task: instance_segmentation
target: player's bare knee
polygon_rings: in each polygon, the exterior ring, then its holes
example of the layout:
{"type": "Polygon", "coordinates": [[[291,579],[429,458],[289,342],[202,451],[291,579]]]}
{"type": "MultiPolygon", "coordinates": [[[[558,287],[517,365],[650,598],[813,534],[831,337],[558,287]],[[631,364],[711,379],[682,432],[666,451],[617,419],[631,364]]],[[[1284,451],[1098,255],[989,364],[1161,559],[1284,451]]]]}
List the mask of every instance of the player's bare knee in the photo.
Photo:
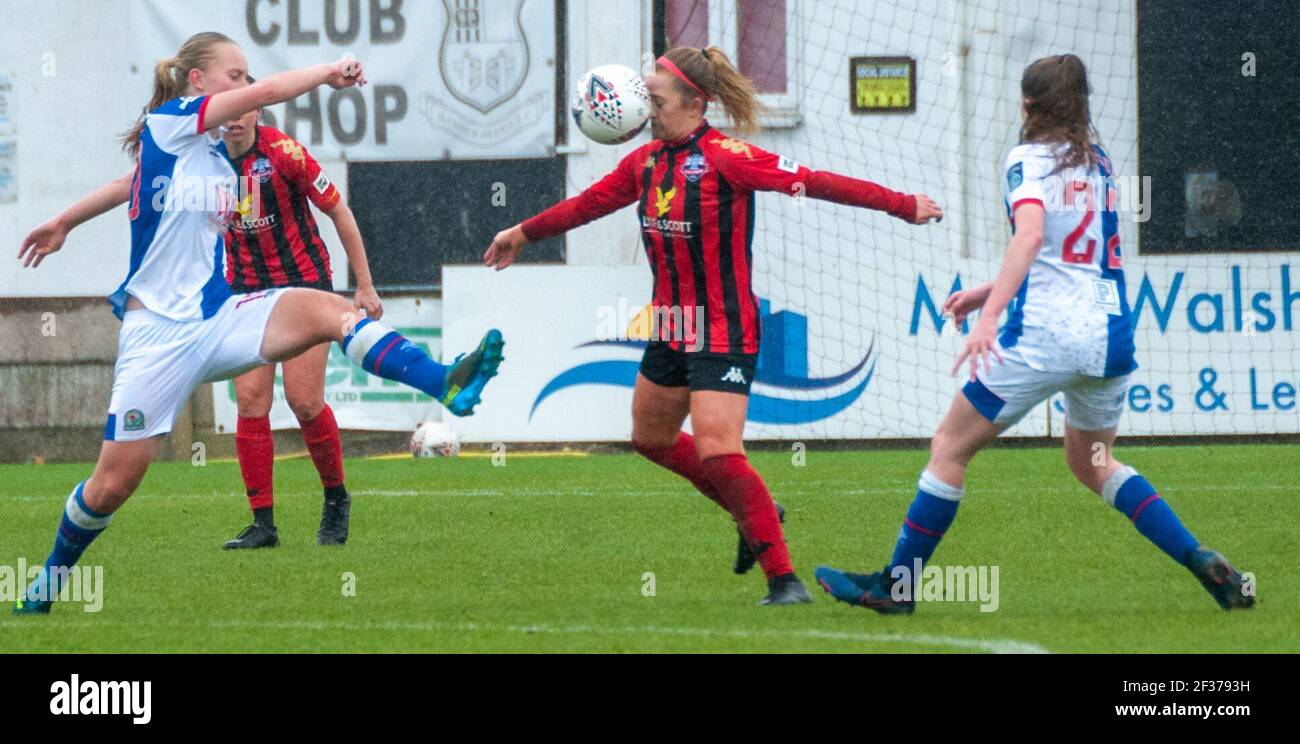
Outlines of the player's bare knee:
{"type": "Polygon", "coordinates": [[[681,432],[680,422],[674,422],[663,416],[661,412],[653,411],[647,406],[636,406],[633,413],[633,443],[649,448],[658,449],[674,446],[681,432]]]}
{"type": "Polygon", "coordinates": [[[297,397],[287,394],[286,401],[291,410],[299,421],[310,421],[316,418],[324,408],[324,400],[317,396],[307,396],[297,397]]]}
{"type": "Polygon", "coordinates": [[[90,509],[106,513],[115,511],[117,507],[135,492],[144,475],[115,470],[96,473],[83,491],[83,498],[90,509]]]}
{"type": "Polygon", "coordinates": [[[265,393],[260,392],[254,393],[237,392],[237,407],[238,415],[243,418],[261,418],[269,415],[272,404],[272,397],[269,391],[265,393]]]}
{"type": "Polygon", "coordinates": [[[343,297],[332,293],[315,289],[314,293],[317,303],[334,317],[352,318],[358,320],[364,317],[361,311],[356,308],[353,304],[343,297]]]}
{"type": "Polygon", "coordinates": [[[680,428],[664,426],[662,422],[650,420],[646,417],[634,417],[632,442],[639,449],[650,449],[654,450],[672,447],[676,442],[680,434],[680,428]]]}
{"type": "Polygon", "coordinates": [[[1065,452],[1065,457],[1067,465],[1079,483],[1090,490],[1099,493],[1107,477],[1118,465],[1108,451],[1104,453],[1067,446],[1065,452]]]}
{"type": "Polygon", "coordinates": [[[1089,466],[1084,467],[1072,466],[1071,471],[1080,484],[1092,491],[1096,493],[1100,493],[1101,487],[1104,482],[1104,471],[1100,471],[1089,466]]]}
{"type": "Polygon", "coordinates": [[[965,467],[974,456],[974,452],[962,444],[960,437],[955,435],[946,425],[942,425],[931,440],[930,455],[933,461],[965,467]]]}
{"type": "Polygon", "coordinates": [[[341,296],[320,290],[299,288],[290,290],[282,302],[289,303],[290,311],[294,317],[294,334],[309,332],[312,340],[316,343],[341,340],[363,316],[353,305],[341,296]]]}
{"type": "Polygon", "coordinates": [[[694,434],[696,449],[701,460],[722,455],[744,453],[743,445],[739,437],[733,436],[725,432],[704,432],[698,431],[694,434]]]}
{"type": "Polygon", "coordinates": [[[1107,466],[1098,467],[1094,465],[1090,459],[1076,456],[1067,456],[1067,463],[1072,473],[1081,485],[1096,493],[1100,493],[1103,484],[1108,472],[1107,466]]]}

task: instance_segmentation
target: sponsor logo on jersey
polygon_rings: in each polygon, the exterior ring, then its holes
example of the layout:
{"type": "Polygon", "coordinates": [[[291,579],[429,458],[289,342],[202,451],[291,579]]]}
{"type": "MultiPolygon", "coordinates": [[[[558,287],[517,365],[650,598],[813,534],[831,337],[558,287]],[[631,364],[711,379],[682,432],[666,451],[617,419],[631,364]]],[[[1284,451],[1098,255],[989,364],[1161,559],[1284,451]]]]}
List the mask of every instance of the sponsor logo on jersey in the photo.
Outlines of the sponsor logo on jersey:
{"type": "Polygon", "coordinates": [[[800,164],[792,159],[785,156],[781,156],[776,167],[780,170],[794,174],[798,173],[800,168],[800,164]]]}
{"type": "Polygon", "coordinates": [[[301,163],[305,162],[305,153],[301,145],[292,139],[286,138],[271,144],[270,147],[281,150],[285,155],[289,156],[296,162],[301,163]]]}
{"type": "Polygon", "coordinates": [[[252,190],[238,202],[237,210],[239,217],[233,224],[246,231],[259,231],[274,224],[276,219],[274,215],[261,216],[259,201],[255,198],[252,190]]]}
{"type": "Polygon", "coordinates": [[[1018,162],[1009,169],[1007,173],[1008,189],[1012,192],[1023,184],[1023,162],[1018,162]]]}
{"type": "Polygon", "coordinates": [[[265,183],[269,181],[274,171],[271,161],[267,158],[259,158],[254,161],[249,173],[260,183],[265,183]]]}
{"type": "Polygon", "coordinates": [[[643,230],[657,230],[662,233],[677,235],[688,237],[692,235],[693,229],[693,223],[689,221],[679,220],[670,220],[661,218],[654,219],[642,214],[641,219],[643,230]]]}
{"type": "Polygon", "coordinates": [[[692,154],[687,157],[681,167],[681,172],[688,181],[694,183],[699,181],[708,171],[709,167],[707,162],[702,154],[692,154]]]}
{"type": "Polygon", "coordinates": [[[250,214],[241,217],[238,223],[238,227],[247,232],[259,232],[274,227],[276,223],[276,215],[269,215],[262,217],[257,217],[250,214]]]}
{"type": "Polygon", "coordinates": [[[751,160],[754,156],[751,147],[749,144],[741,140],[733,138],[719,138],[711,141],[721,149],[722,149],[737,155],[744,154],[751,160]]]}
{"type": "Polygon", "coordinates": [[[123,421],[123,427],[124,431],[143,431],[145,427],[145,417],[143,413],[140,409],[130,409],[124,414],[123,421]]]}
{"type": "Polygon", "coordinates": [[[671,210],[671,204],[677,193],[677,189],[674,187],[665,192],[662,188],[656,186],[656,197],[655,206],[659,217],[666,215],[671,210]]]}

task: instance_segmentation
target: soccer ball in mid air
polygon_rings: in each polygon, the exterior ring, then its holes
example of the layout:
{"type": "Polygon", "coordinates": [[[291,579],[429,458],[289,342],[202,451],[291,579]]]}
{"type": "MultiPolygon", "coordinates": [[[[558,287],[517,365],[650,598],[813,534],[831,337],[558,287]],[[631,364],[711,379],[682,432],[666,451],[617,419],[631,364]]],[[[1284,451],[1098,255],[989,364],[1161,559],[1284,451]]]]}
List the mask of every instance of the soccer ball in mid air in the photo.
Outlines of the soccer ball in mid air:
{"type": "Polygon", "coordinates": [[[409,446],[411,454],[418,458],[443,457],[453,457],[458,455],[460,451],[460,438],[457,432],[442,422],[429,421],[421,424],[412,435],[409,446]]]}
{"type": "Polygon", "coordinates": [[[605,65],[593,69],[580,79],[571,106],[572,117],[583,134],[597,143],[610,145],[627,142],[643,130],[650,116],[650,103],[648,91],[641,76],[631,69],[621,65],[605,65]]]}

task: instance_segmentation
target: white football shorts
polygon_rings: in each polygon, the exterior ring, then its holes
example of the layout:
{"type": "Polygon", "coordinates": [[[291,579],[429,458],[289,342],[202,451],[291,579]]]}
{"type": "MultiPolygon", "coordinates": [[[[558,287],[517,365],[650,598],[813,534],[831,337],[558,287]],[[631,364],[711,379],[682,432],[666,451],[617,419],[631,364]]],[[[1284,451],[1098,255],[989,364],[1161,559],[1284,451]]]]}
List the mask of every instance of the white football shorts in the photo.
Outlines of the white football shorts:
{"type": "Polygon", "coordinates": [[[261,356],[262,341],[271,312],[286,288],[232,295],[212,317],[202,321],[175,321],[146,309],[127,311],[119,334],[119,346],[104,437],[108,441],[136,441],[170,432],[177,412],[200,384],[234,377],[255,367],[270,363],[261,356]]]}
{"type": "Polygon", "coordinates": [[[1065,396],[1066,425],[1081,431],[1102,431],[1116,428],[1123,412],[1128,385],[1128,375],[1106,378],[1067,372],[1042,371],[1030,367],[1016,349],[1004,349],[999,345],[1002,363],[990,355],[991,368],[978,370],[976,381],[968,382],[962,389],[963,394],[986,419],[1000,426],[1011,427],[1034,408],[1059,391],[1065,396]]]}

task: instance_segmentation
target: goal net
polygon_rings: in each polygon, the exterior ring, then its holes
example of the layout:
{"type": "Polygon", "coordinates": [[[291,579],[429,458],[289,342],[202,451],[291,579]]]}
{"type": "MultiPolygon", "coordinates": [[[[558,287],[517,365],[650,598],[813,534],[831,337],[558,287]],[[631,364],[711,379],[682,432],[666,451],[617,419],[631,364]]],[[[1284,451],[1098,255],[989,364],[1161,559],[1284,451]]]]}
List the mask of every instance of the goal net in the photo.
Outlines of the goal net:
{"type": "MultiPolygon", "coordinates": [[[[1258,116],[1286,118],[1263,103],[1272,78],[1248,69],[1239,43],[1217,43],[1190,12],[1153,3],[958,0],[857,2],[852,0],[666,0],[661,21],[667,45],[721,45],[763,92],[769,111],[755,143],[806,165],[874,181],[906,193],[925,192],[945,208],[943,222],[919,227],[883,215],[805,199],[761,193],[754,242],[756,292],[763,302],[764,336],[747,435],[756,438],[929,438],[965,377],[950,374],[965,331],[939,315],[950,291],[992,280],[1011,236],[1001,186],[1003,160],[1020,138],[1019,77],[1029,62],[1054,53],[1075,52],[1089,68],[1092,119],[1115,168],[1128,303],[1135,309],[1137,358],[1120,430],[1126,434],[1185,435],[1267,434],[1300,431],[1295,405],[1296,363],[1291,299],[1300,299],[1300,275],[1291,275],[1289,247],[1294,252],[1296,231],[1251,209],[1250,137],[1237,134],[1228,142],[1192,141],[1180,117],[1218,110],[1239,123],[1258,116]],[[1150,87],[1162,89],[1139,111],[1140,60],[1144,100],[1150,87]],[[1201,65],[1202,73],[1177,78],[1185,65],[1201,65]],[[1170,99],[1184,107],[1152,109],[1170,99]],[[1190,28],[1199,29],[1188,41],[1176,42],[1190,28]]],[[[1017,436],[1060,435],[1064,416],[1059,394],[1012,429],[1017,436]]],[[[1277,58],[1295,57],[1261,21],[1252,21],[1261,49],[1277,43],[1277,58]]]]}

